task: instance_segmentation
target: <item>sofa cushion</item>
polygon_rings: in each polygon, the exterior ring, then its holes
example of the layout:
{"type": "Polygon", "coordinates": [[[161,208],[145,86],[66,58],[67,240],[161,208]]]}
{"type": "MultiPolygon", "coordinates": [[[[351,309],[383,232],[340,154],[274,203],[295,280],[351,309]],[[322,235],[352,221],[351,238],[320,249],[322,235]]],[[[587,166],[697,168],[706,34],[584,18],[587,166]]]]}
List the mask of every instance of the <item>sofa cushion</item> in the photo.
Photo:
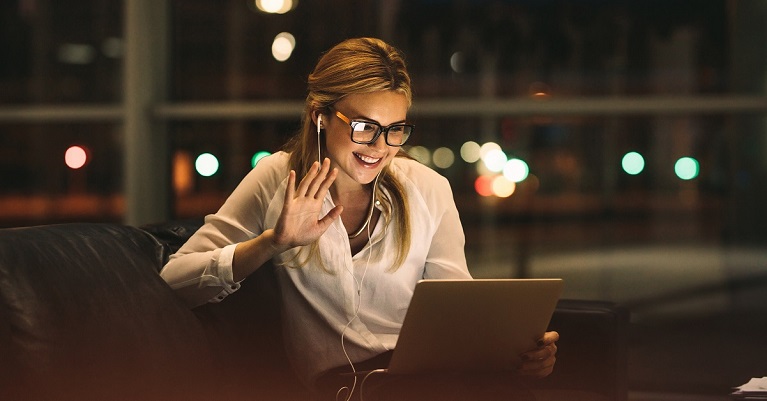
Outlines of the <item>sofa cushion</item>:
{"type": "Polygon", "coordinates": [[[536,383],[537,387],[545,389],[563,389],[569,391],[580,391],[602,396],[605,400],[622,401],[627,400],[627,329],[629,321],[629,311],[620,305],[604,301],[562,299],[558,304],[548,328],[559,332],[561,336],[558,342],[557,360],[554,372],[546,378],[536,383]]]}
{"type": "Polygon", "coordinates": [[[0,370],[0,399],[126,399],[189,399],[201,394],[196,387],[203,366],[209,366],[210,355],[205,333],[195,315],[184,306],[158,274],[162,249],[154,238],[141,230],[127,226],[83,223],[7,229],[0,230],[0,370]]]}

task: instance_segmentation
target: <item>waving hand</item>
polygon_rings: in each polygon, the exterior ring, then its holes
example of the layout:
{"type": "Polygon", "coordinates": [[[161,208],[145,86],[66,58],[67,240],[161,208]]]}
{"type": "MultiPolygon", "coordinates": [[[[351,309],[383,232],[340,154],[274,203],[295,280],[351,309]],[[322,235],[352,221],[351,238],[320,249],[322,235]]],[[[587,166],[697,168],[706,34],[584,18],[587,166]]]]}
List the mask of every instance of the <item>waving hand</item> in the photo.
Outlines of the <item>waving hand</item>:
{"type": "Polygon", "coordinates": [[[283,208],[274,230],[275,234],[275,244],[279,247],[288,248],[310,244],[319,238],[340,215],[343,207],[339,205],[330,210],[325,216],[320,218],[320,212],[326,194],[337,175],[337,169],[330,170],[330,161],[326,158],[320,167],[318,161],[312,165],[307,174],[295,188],[296,175],[295,171],[291,170],[288,179],[283,208]]]}

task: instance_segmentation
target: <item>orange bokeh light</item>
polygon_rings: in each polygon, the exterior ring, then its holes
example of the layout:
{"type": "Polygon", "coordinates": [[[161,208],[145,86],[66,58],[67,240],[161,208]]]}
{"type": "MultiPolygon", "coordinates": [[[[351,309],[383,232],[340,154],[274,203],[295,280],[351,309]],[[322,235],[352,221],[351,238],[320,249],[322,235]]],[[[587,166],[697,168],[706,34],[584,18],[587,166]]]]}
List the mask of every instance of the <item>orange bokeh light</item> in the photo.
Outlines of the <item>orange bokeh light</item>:
{"type": "Polygon", "coordinates": [[[493,195],[493,187],[492,189],[493,176],[481,175],[475,180],[474,186],[477,193],[482,196],[487,197],[493,195]]]}

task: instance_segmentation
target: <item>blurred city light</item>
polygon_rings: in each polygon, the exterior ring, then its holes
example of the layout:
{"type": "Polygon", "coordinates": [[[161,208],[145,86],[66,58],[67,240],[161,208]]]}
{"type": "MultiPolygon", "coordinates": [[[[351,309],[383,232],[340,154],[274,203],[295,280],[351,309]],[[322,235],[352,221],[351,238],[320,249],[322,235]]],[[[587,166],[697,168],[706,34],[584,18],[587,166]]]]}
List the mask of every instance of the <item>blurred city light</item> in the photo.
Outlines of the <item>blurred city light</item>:
{"type": "Polygon", "coordinates": [[[641,154],[632,151],[625,154],[622,159],[621,164],[624,171],[628,174],[632,175],[636,175],[640,173],[644,170],[645,164],[644,158],[641,154]]]}
{"type": "Polygon", "coordinates": [[[529,87],[528,91],[531,96],[535,99],[543,99],[548,97],[551,93],[551,89],[549,85],[543,82],[533,82],[529,87]]]}
{"type": "Polygon", "coordinates": [[[415,159],[421,163],[428,166],[431,162],[431,152],[426,147],[420,146],[413,146],[408,150],[408,154],[415,159]]]}
{"type": "Polygon", "coordinates": [[[479,144],[473,141],[467,141],[461,146],[460,151],[461,158],[468,163],[473,163],[477,162],[480,158],[480,150],[481,148],[479,144]]]}
{"type": "Polygon", "coordinates": [[[507,155],[502,150],[498,149],[491,149],[482,156],[482,160],[486,167],[491,171],[497,173],[503,171],[508,159],[507,155]]]}
{"type": "Polygon", "coordinates": [[[516,158],[511,158],[505,165],[503,169],[503,176],[508,180],[514,183],[518,183],[526,179],[529,173],[529,168],[526,162],[520,159],[516,158]]]}
{"type": "Polygon", "coordinates": [[[297,5],[297,1],[289,0],[255,0],[255,4],[258,10],[266,13],[275,14],[282,14],[286,13],[291,10],[297,5]]]}
{"type": "Polygon", "coordinates": [[[287,32],[282,32],[277,35],[274,40],[272,46],[272,54],[275,59],[281,62],[285,61],[290,58],[292,53],[295,48],[296,43],[295,39],[293,35],[287,32]]]}
{"type": "Polygon", "coordinates": [[[84,65],[93,62],[96,57],[96,51],[91,45],[87,44],[66,43],[59,46],[57,56],[59,61],[63,63],[70,64],[84,65]]]}
{"type": "Polygon", "coordinates": [[[496,150],[501,150],[501,146],[494,142],[486,142],[480,146],[480,158],[482,158],[488,153],[491,151],[496,150]]]}
{"type": "Polygon", "coordinates": [[[505,198],[511,196],[514,192],[516,188],[516,184],[508,179],[502,175],[499,175],[492,179],[492,189],[493,195],[498,197],[505,198]]]}
{"type": "Polygon", "coordinates": [[[195,162],[195,168],[198,174],[205,177],[209,177],[213,175],[218,171],[219,167],[219,162],[217,158],[213,155],[209,153],[203,153],[198,156],[195,162]]]}
{"type": "Polygon", "coordinates": [[[464,57],[462,52],[457,52],[453,53],[450,59],[450,65],[452,70],[457,73],[461,73],[463,69],[463,67],[462,69],[464,57]]]}
{"type": "Polygon", "coordinates": [[[699,164],[697,160],[691,157],[682,157],[675,162],[674,170],[677,177],[683,180],[689,180],[693,179],[697,177],[699,173],[699,164]]]}
{"type": "Polygon", "coordinates": [[[194,178],[193,173],[194,169],[191,155],[188,151],[178,150],[174,153],[172,175],[173,186],[176,194],[181,195],[187,195],[193,190],[194,184],[194,178]]]}
{"type": "Polygon", "coordinates": [[[65,163],[70,169],[76,170],[81,168],[87,164],[88,160],[88,152],[84,147],[80,146],[71,146],[66,150],[64,155],[65,163]]]}
{"type": "Polygon", "coordinates": [[[432,156],[432,160],[435,166],[444,169],[446,169],[450,167],[454,164],[455,158],[454,152],[450,149],[446,147],[440,147],[433,152],[432,156]]]}
{"type": "Polygon", "coordinates": [[[476,178],[474,185],[476,191],[480,196],[488,197],[493,195],[493,177],[486,175],[481,175],[476,178]]]}
{"type": "Polygon", "coordinates": [[[270,155],[272,153],[265,151],[260,151],[255,153],[252,157],[251,162],[251,167],[255,167],[258,162],[263,158],[270,155]]]}

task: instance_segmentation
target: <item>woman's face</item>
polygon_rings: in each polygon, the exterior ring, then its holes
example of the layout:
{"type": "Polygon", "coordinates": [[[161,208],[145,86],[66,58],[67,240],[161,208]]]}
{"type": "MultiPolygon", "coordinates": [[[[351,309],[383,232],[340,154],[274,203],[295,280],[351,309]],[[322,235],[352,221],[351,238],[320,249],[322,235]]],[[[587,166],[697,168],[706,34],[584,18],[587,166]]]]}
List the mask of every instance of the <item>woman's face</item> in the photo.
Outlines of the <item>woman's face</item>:
{"type": "Polygon", "coordinates": [[[333,167],[337,167],[340,171],[336,181],[342,185],[346,183],[351,184],[351,180],[360,184],[366,184],[372,182],[376,176],[395,156],[400,148],[387,145],[383,133],[372,144],[359,144],[352,141],[350,136],[351,128],[348,123],[334,114],[338,111],[351,120],[362,120],[379,123],[383,128],[395,123],[405,123],[408,106],[406,95],[392,91],[381,91],[367,94],[354,94],[346,96],[335,104],[328,115],[323,115],[323,125],[325,129],[326,141],[326,155],[330,158],[333,167]]]}

